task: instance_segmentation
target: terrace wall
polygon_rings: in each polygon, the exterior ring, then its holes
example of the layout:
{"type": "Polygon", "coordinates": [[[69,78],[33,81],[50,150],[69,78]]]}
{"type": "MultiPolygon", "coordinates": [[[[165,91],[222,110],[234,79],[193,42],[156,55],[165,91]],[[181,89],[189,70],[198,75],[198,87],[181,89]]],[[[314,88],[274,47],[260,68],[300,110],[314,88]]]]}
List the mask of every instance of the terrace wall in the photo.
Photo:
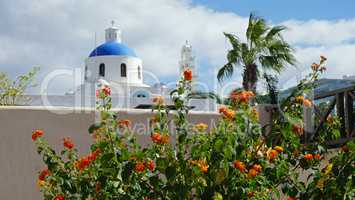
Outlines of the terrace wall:
{"type": "MultiPolygon", "coordinates": [[[[78,148],[81,155],[86,155],[92,140],[87,131],[89,126],[95,122],[95,110],[83,109],[73,110],[73,108],[62,108],[45,109],[41,107],[31,107],[18,106],[14,107],[0,107],[0,200],[23,200],[21,199],[35,200],[42,199],[36,184],[38,173],[45,166],[42,164],[41,157],[36,153],[36,149],[31,138],[31,132],[35,129],[43,129],[45,132],[45,137],[58,153],[62,148],[62,138],[69,135],[78,148]]],[[[134,110],[113,110],[118,112],[119,117],[123,119],[128,119],[132,121],[132,129],[138,134],[140,143],[144,144],[148,144],[150,140],[149,135],[145,135],[147,132],[148,123],[153,114],[150,110],[134,110]]],[[[218,113],[202,112],[192,112],[189,116],[190,123],[197,123],[202,122],[212,126],[219,116],[218,113]]]]}
{"type": "MultiPolygon", "coordinates": [[[[42,107],[9,106],[5,107],[0,107],[0,200],[37,200],[42,199],[36,184],[38,173],[44,166],[40,156],[36,153],[36,149],[31,138],[31,132],[35,129],[43,129],[45,132],[45,137],[58,153],[62,148],[62,138],[67,136],[71,138],[78,148],[80,156],[87,154],[92,140],[87,130],[90,125],[94,123],[97,116],[94,110],[90,109],[58,107],[50,109],[46,109],[42,107]]],[[[132,121],[132,130],[137,133],[139,142],[146,146],[150,141],[147,128],[150,119],[154,114],[149,110],[120,109],[115,111],[121,119],[128,119],[132,121]]],[[[203,122],[213,127],[220,114],[214,112],[198,112],[196,111],[189,114],[189,121],[192,123],[198,123],[203,122]]],[[[263,107],[259,107],[260,121],[263,127],[270,119],[269,113],[263,107]]],[[[304,172],[303,177],[305,181],[308,172],[304,172]]]]}

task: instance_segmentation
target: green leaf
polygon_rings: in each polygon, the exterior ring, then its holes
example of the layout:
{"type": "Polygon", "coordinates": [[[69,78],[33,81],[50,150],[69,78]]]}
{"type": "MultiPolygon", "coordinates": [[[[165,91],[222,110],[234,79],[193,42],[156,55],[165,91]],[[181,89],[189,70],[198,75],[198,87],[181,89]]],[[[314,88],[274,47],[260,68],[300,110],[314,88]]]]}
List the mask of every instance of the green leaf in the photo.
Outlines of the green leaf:
{"type": "Polygon", "coordinates": [[[213,199],[214,200],[223,200],[223,197],[220,193],[216,192],[215,193],[213,199]]]}
{"type": "Polygon", "coordinates": [[[176,174],[176,168],[173,166],[168,166],[165,171],[165,174],[168,180],[173,180],[175,178],[176,174]]]}

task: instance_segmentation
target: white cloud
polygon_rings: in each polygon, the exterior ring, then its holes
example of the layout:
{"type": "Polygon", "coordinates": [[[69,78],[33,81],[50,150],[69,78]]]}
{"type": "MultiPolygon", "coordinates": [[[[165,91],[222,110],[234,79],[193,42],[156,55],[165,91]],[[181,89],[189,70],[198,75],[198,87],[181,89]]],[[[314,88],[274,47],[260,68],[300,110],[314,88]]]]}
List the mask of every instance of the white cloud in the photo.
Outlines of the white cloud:
{"type": "MultiPolygon", "coordinates": [[[[0,52],[0,70],[16,74],[26,71],[23,67],[36,66],[42,66],[42,74],[49,73],[52,69],[67,67],[81,67],[86,57],[95,46],[94,37],[96,31],[98,44],[104,40],[104,30],[109,24],[110,20],[114,19],[123,32],[123,41],[133,48],[143,60],[145,69],[151,71],[161,77],[171,77],[178,74],[177,65],[181,46],[187,38],[192,44],[198,60],[205,65],[199,67],[203,80],[214,80],[214,69],[223,65],[225,61],[225,55],[229,45],[221,32],[233,32],[243,38],[248,19],[233,13],[219,12],[200,6],[192,6],[189,0],[142,0],[138,1],[124,0],[113,0],[97,1],[78,0],[74,1],[62,0],[41,1],[37,0],[0,1],[0,43],[2,48],[0,52]]],[[[317,59],[320,53],[329,56],[329,64],[338,70],[330,68],[328,74],[335,77],[350,73],[355,74],[352,65],[355,59],[351,54],[355,48],[350,42],[355,38],[355,20],[323,21],[316,20],[302,21],[289,20],[282,23],[290,27],[284,38],[297,47],[296,55],[300,63],[300,67],[305,66],[317,59]]],[[[294,70],[290,69],[283,73],[282,79],[289,79],[294,70]]]]}
{"type": "Polygon", "coordinates": [[[303,45],[318,45],[325,46],[337,45],[354,40],[355,38],[355,19],[351,19],[347,20],[344,19],[342,20],[327,21],[323,20],[313,20],[305,21],[289,20],[281,23],[290,29],[285,34],[285,36],[288,40],[291,43],[303,45]]]}

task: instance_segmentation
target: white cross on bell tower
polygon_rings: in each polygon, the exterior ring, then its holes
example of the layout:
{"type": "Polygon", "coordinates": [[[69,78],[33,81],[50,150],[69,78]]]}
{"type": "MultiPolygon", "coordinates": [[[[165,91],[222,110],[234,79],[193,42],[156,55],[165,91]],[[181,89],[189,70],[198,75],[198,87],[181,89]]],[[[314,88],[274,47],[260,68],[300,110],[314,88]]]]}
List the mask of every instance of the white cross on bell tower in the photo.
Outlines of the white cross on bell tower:
{"type": "Polygon", "coordinates": [[[107,28],[105,31],[105,36],[106,42],[116,42],[121,43],[121,32],[116,26],[115,28],[115,23],[113,19],[111,22],[111,27],[107,28]]]}

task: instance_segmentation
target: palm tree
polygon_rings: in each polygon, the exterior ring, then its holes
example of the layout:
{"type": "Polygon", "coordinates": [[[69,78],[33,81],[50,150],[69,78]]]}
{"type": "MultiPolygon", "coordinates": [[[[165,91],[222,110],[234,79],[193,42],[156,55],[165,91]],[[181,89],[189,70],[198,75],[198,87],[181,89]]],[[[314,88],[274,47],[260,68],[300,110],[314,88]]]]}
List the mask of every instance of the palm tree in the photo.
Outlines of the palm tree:
{"type": "Polygon", "coordinates": [[[219,71],[217,77],[220,83],[221,81],[232,76],[236,66],[243,66],[243,86],[244,90],[249,90],[255,93],[259,74],[259,70],[258,66],[260,66],[266,71],[272,71],[280,73],[286,64],[294,65],[296,61],[293,55],[293,50],[289,44],[282,39],[281,32],[287,28],[283,26],[275,26],[271,27],[267,25],[265,20],[252,14],[250,14],[248,27],[246,31],[247,42],[243,42],[235,35],[227,33],[223,33],[232,45],[232,49],[228,51],[227,56],[228,61],[219,71]]]}

